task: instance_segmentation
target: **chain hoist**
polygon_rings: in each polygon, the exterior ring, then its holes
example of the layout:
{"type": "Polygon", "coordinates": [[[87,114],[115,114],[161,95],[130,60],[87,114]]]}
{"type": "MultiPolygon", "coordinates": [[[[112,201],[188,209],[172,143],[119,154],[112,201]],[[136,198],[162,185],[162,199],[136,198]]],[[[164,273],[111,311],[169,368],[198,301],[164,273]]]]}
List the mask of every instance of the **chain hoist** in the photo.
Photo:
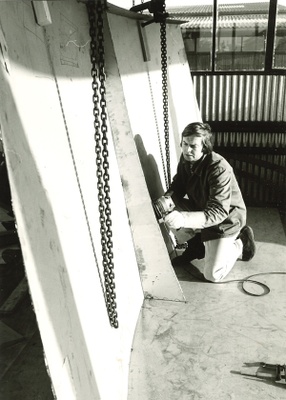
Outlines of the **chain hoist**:
{"type": "MultiPolygon", "coordinates": [[[[135,0],[132,0],[132,7],[136,6],[135,5],[135,0]]],[[[141,4],[144,4],[144,0],[141,0],[141,4]]]]}
{"type": "MultiPolygon", "coordinates": [[[[163,107],[164,136],[165,138],[165,148],[166,162],[167,180],[166,185],[168,189],[171,184],[170,156],[169,135],[169,122],[168,99],[168,79],[167,56],[167,50],[166,27],[166,21],[162,21],[160,24],[160,31],[161,53],[161,61],[162,83],[163,107]]],[[[164,11],[165,9],[165,1],[164,3],[164,11]]]]}
{"type": "Polygon", "coordinates": [[[90,45],[91,69],[93,96],[93,106],[94,124],[95,132],[94,136],[97,172],[97,184],[99,208],[99,214],[101,241],[106,306],[111,326],[118,328],[116,296],[115,291],[113,253],[112,230],[110,189],[109,182],[109,160],[107,129],[107,115],[106,98],[105,79],[106,81],[104,62],[104,49],[103,14],[107,6],[106,1],[97,0],[96,2],[89,0],[87,3],[87,8],[90,26],[90,34],[91,40],[90,45]]]}
{"type": "MultiPolygon", "coordinates": [[[[153,22],[160,23],[160,34],[161,56],[162,87],[163,109],[163,118],[164,132],[165,146],[166,168],[164,160],[161,153],[163,167],[164,171],[164,175],[166,187],[168,189],[171,183],[170,155],[169,144],[169,121],[168,98],[168,79],[167,56],[166,19],[169,15],[166,11],[165,0],[152,0],[150,1],[136,6],[133,1],[133,7],[129,10],[137,12],[141,11],[148,9],[149,13],[153,13],[153,19],[150,20],[141,24],[142,27],[145,27],[153,22]]],[[[161,149],[160,139],[159,144],[161,149]]]]}

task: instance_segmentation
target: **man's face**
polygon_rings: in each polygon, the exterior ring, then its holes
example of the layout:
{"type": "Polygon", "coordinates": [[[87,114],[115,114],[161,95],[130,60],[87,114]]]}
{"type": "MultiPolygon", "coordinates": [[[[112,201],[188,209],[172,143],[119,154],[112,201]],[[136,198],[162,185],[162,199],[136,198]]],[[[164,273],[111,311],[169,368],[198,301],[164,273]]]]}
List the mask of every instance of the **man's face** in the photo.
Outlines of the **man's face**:
{"type": "Polygon", "coordinates": [[[181,148],[182,146],[182,151],[184,159],[192,163],[198,161],[203,155],[203,148],[202,139],[203,138],[192,135],[193,136],[183,137],[182,139],[181,148]]]}

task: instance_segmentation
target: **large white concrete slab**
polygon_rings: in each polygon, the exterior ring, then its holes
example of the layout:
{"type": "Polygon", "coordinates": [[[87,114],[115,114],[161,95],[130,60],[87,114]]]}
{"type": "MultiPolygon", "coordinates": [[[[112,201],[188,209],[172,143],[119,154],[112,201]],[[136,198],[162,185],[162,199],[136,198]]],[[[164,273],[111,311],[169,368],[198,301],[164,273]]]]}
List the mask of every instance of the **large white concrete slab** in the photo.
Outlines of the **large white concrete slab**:
{"type": "Polygon", "coordinates": [[[31,294],[47,362],[55,393],[58,399],[66,400],[125,399],[127,394],[130,350],[137,318],[143,299],[143,293],[132,240],[121,182],[112,141],[110,140],[110,167],[113,228],[113,243],[116,298],[119,328],[115,329],[110,326],[104,295],[102,261],[99,230],[94,141],[93,112],[89,51],[89,25],[85,5],[74,1],[62,1],[48,2],[52,23],[44,29],[36,23],[31,2],[23,1],[0,2],[0,47],[6,51],[0,51],[0,86],[1,96],[0,119],[12,195],[13,206],[31,294]]]}

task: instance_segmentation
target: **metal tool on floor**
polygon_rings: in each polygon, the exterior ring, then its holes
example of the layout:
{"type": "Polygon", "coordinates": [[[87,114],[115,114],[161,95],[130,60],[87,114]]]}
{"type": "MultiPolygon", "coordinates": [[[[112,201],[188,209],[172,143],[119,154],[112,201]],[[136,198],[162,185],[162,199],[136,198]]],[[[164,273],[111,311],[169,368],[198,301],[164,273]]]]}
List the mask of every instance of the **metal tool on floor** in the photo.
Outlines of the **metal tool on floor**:
{"type": "Polygon", "coordinates": [[[239,372],[243,375],[247,376],[254,377],[264,380],[270,380],[280,384],[285,384],[286,388],[286,364],[282,365],[278,364],[270,364],[262,362],[260,363],[244,363],[244,370],[239,372]]]}

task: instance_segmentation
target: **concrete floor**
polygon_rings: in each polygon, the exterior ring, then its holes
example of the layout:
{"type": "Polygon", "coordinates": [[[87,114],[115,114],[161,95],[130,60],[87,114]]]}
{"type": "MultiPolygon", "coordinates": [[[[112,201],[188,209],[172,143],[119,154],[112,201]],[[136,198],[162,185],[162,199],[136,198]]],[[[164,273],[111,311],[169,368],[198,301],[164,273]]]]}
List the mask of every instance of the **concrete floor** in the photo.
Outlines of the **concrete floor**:
{"type": "MultiPolygon", "coordinates": [[[[145,301],[138,323],[131,360],[130,377],[129,400],[247,400],[286,399],[286,384],[278,383],[271,379],[263,379],[242,375],[241,371],[255,375],[260,362],[282,365],[286,363],[285,339],[286,329],[285,301],[286,297],[286,240],[278,211],[274,209],[257,209],[253,208],[249,210],[248,224],[254,228],[257,245],[257,253],[254,259],[249,262],[238,261],[226,280],[241,279],[253,274],[263,272],[281,271],[285,274],[262,275],[256,279],[267,284],[271,290],[269,294],[261,297],[249,296],[242,291],[240,283],[214,284],[200,281],[189,274],[190,269],[178,269],[177,274],[186,298],[186,303],[169,302],[157,300],[145,301]]],[[[262,292],[261,288],[248,285],[248,289],[258,292],[262,292]]],[[[197,268],[202,269],[202,262],[196,262],[197,268]]]]}
{"type": "MultiPolygon", "coordinates": [[[[257,372],[257,363],[285,364],[286,360],[285,341],[286,325],[285,302],[286,275],[265,275],[256,278],[268,285],[271,290],[266,296],[258,297],[246,295],[238,282],[220,285],[202,282],[190,275],[189,270],[181,269],[176,271],[186,298],[186,303],[155,300],[145,300],[138,322],[131,359],[130,374],[129,400],[198,400],[255,400],[286,399],[286,385],[277,383],[270,379],[263,379],[242,375],[239,371],[257,372]],[[253,368],[246,368],[244,363],[251,363],[253,368]]],[[[0,400],[53,400],[51,384],[45,365],[42,345],[28,291],[23,295],[12,313],[0,315],[0,400]]],[[[226,280],[240,279],[259,272],[286,271],[286,243],[285,234],[278,211],[274,209],[260,209],[250,208],[248,222],[254,228],[257,244],[257,253],[254,259],[247,263],[238,262],[226,280]]],[[[22,278],[19,272],[15,279],[20,282],[22,278]]],[[[257,287],[251,287],[253,291],[261,290],[257,287]]],[[[201,268],[200,261],[196,267],[201,268]]]]}

